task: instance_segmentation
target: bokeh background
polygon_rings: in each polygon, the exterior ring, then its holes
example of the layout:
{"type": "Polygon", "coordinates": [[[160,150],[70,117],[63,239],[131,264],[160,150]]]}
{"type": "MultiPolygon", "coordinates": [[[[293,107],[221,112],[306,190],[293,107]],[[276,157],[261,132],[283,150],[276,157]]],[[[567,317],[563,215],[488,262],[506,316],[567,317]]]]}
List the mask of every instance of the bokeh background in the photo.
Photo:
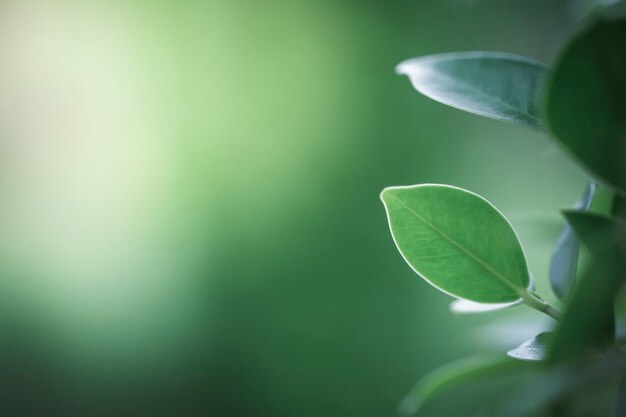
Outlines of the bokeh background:
{"type": "Polygon", "coordinates": [[[546,275],[551,246],[562,224],[557,210],[575,201],[588,177],[540,134],[453,110],[417,95],[407,80],[394,74],[394,66],[403,59],[430,53],[472,50],[500,50],[552,62],[565,39],[579,26],[580,3],[541,0],[251,1],[246,0],[164,1],[59,1],[1,0],[0,17],[0,414],[14,416],[172,416],[393,417],[397,403],[419,377],[440,364],[478,352],[510,348],[546,322],[536,313],[516,309],[480,317],[451,315],[447,298],[413,275],[394,247],[378,195],[384,186],[431,182],[454,184],[486,196],[509,218],[520,235],[540,292],[547,295],[546,275]]]}

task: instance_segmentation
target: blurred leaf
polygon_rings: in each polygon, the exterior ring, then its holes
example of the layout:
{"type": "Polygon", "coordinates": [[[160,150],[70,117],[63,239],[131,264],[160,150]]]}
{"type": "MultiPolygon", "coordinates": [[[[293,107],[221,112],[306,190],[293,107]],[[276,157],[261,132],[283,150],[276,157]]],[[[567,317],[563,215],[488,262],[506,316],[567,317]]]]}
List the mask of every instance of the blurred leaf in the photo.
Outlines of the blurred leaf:
{"type": "Polygon", "coordinates": [[[615,411],[615,417],[626,417],[626,376],[623,376],[619,384],[618,390],[616,398],[615,411]]]}
{"type": "Polygon", "coordinates": [[[558,142],[572,154],[574,158],[599,179],[617,191],[626,192],[626,120],[624,113],[626,105],[626,20],[600,21],[574,39],[567,47],[558,61],[550,80],[547,90],[547,102],[546,123],[558,142]]]}
{"type": "Polygon", "coordinates": [[[611,211],[612,215],[621,219],[626,219],[626,197],[618,194],[614,194],[612,203],[611,207],[611,211]]]}
{"type": "Polygon", "coordinates": [[[621,10],[624,2],[620,0],[570,0],[570,9],[575,18],[581,19],[589,15],[596,15],[609,17],[612,16],[621,15],[621,10]]]}
{"type": "Polygon", "coordinates": [[[541,361],[547,359],[548,344],[554,334],[551,332],[543,332],[532,339],[528,340],[516,348],[508,351],[506,354],[513,358],[526,361],[541,361]]]}
{"type": "Polygon", "coordinates": [[[538,106],[542,92],[542,88],[548,69],[545,65],[527,58],[505,53],[476,51],[468,52],[437,54],[407,60],[397,66],[396,71],[409,77],[415,89],[430,98],[453,107],[490,118],[509,122],[534,129],[542,129],[542,125],[538,112],[538,106]]]}
{"type": "MultiPolygon", "coordinates": [[[[490,413],[490,417],[518,417],[535,416],[537,412],[543,410],[577,392],[583,388],[610,382],[615,378],[626,372],[626,357],[624,353],[614,348],[599,355],[590,356],[584,363],[569,363],[547,368],[541,373],[519,386],[503,398],[498,406],[490,413]]],[[[591,415],[606,415],[599,412],[591,415]]]]}
{"type": "Polygon", "coordinates": [[[623,223],[607,216],[591,213],[568,211],[564,213],[576,233],[592,253],[593,257],[590,265],[583,275],[571,298],[563,318],[558,327],[551,347],[550,358],[552,362],[579,357],[589,351],[604,347],[614,340],[615,334],[614,300],[624,280],[624,252],[620,241],[625,229],[623,223]]]}
{"type": "MultiPolygon", "coordinates": [[[[554,294],[564,303],[570,294],[575,282],[580,247],[580,243],[578,238],[569,224],[565,224],[557,241],[551,260],[550,269],[550,281],[554,294]]],[[[594,182],[590,182],[581,197],[577,200],[573,206],[574,209],[588,211],[592,203],[596,187],[594,182]]]]}
{"type": "Polygon", "coordinates": [[[597,213],[584,212],[575,210],[564,210],[563,213],[567,220],[583,243],[592,254],[600,254],[606,252],[620,251],[619,246],[623,244],[626,240],[626,223],[620,219],[603,214],[597,213]]]}
{"type": "Polygon", "coordinates": [[[399,405],[398,412],[400,416],[411,416],[416,414],[427,401],[436,395],[463,383],[483,378],[491,377],[497,374],[504,373],[521,367],[520,362],[511,359],[503,355],[496,355],[494,356],[479,356],[462,359],[445,365],[432,371],[419,381],[403,399],[399,405]]]}
{"type": "Polygon", "coordinates": [[[606,8],[600,10],[600,14],[604,17],[608,19],[620,19],[626,17],[626,1],[622,0],[605,0],[605,2],[609,3],[606,8]]]}
{"type": "Polygon", "coordinates": [[[487,201],[474,193],[453,186],[428,184],[405,187],[389,187],[382,192],[381,197],[385,206],[393,238],[401,254],[415,272],[441,291],[457,297],[481,303],[506,303],[515,302],[526,293],[530,283],[525,257],[518,239],[512,227],[500,212],[487,201]]]}
{"type": "Polygon", "coordinates": [[[516,301],[508,303],[494,303],[490,304],[484,303],[479,303],[463,299],[457,299],[450,304],[450,308],[452,312],[463,314],[482,313],[495,311],[504,309],[515,306],[521,304],[522,300],[520,299],[516,301]]]}

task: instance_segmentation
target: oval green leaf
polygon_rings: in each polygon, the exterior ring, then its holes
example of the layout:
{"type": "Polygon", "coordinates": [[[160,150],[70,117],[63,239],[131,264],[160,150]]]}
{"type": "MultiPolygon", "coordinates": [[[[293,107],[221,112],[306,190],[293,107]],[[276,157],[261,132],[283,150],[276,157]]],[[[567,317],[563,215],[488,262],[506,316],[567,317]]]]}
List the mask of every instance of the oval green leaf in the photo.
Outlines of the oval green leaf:
{"type": "Polygon", "coordinates": [[[558,142],[572,154],[574,158],[597,178],[615,190],[626,194],[626,47],[626,19],[612,21],[599,21],[588,30],[576,37],[566,48],[557,63],[547,87],[546,123],[558,142]]]}
{"type": "Polygon", "coordinates": [[[426,96],[447,105],[476,114],[538,130],[543,129],[538,109],[548,68],[543,64],[528,58],[500,52],[475,51],[471,52],[449,53],[431,55],[407,60],[399,64],[395,70],[400,74],[407,75],[415,89],[426,96]]]}
{"type": "MultiPolygon", "coordinates": [[[[559,236],[552,255],[550,267],[550,282],[554,293],[562,302],[566,301],[570,294],[575,282],[578,261],[580,248],[580,242],[574,231],[570,225],[566,224],[563,228],[559,236]]],[[[590,182],[581,196],[573,205],[573,209],[585,211],[588,211],[592,202],[596,187],[594,182],[590,182]]]]}
{"type": "Polygon", "coordinates": [[[519,346],[507,352],[507,355],[515,359],[526,361],[542,361],[546,359],[548,355],[548,346],[553,334],[552,332],[544,332],[531,339],[523,343],[519,346]]]}
{"type": "Polygon", "coordinates": [[[447,185],[424,184],[415,186],[386,188],[380,195],[384,203],[393,239],[403,257],[416,273],[439,290],[456,297],[480,303],[510,303],[526,296],[530,281],[525,256],[515,232],[504,216],[484,198],[465,190],[447,185]]]}

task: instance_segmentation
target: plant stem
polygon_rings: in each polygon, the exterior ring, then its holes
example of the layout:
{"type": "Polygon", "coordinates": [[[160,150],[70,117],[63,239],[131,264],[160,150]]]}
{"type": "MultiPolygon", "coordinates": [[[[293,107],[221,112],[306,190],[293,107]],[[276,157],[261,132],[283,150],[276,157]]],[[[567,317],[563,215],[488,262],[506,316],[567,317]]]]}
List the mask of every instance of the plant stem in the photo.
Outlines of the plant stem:
{"type": "Polygon", "coordinates": [[[528,291],[521,295],[524,303],[530,307],[535,309],[549,316],[557,321],[561,318],[561,314],[558,310],[553,307],[548,303],[532,293],[528,291]]]}

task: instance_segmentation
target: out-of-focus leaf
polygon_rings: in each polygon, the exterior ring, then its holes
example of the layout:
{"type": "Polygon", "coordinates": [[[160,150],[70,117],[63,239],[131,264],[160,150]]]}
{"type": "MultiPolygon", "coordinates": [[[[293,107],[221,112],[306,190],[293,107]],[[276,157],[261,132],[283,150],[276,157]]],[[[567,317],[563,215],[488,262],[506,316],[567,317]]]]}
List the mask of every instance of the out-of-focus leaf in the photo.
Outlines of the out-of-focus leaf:
{"type": "Polygon", "coordinates": [[[616,398],[615,408],[615,412],[614,417],[626,417],[626,376],[623,376],[620,382],[617,393],[616,398]]]}
{"type": "Polygon", "coordinates": [[[530,281],[526,260],[519,241],[512,227],[500,212],[486,200],[471,192],[451,186],[426,184],[406,187],[389,187],[380,195],[386,209],[393,238],[403,257],[416,273],[438,289],[453,296],[480,303],[509,303],[517,301],[526,294],[530,281]]]}
{"type": "Polygon", "coordinates": [[[570,0],[569,3],[571,13],[573,14],[575,18],[581,19],[589,15],[597,15],[607,17],[618,17],[622,15],[625,2],[621,0],[570,0]]]}
{"type": "Polygon", "coordinates": [[[548,346],[553,334],[550,332],[544,332],[529,340],[523,343],[514,349],[508,351],[506,354],[513,358],[525,361],[541,361],[546,359],[548,355],[548,346]]]}
{"type": "Polygon", "coordinates": [[[611,343],[615,336],[614,299],[624,282],[625,272],[623,243],[624,225],[621,221],[603,215],[581,212],[569,211],[564,213],[568,221],[582,241],[590,250],[593,256],[591,263],[583,275],[573,294],[555,334],[549,356],[551,362],[577,358],[590,351],[600,349],[611,343]]]}
{"type": "Polygon", "coordinates": [[[513,123],[534,129],[543,129],[538,110],[544,80],[548,70],[545,65],[531,59],[505,53],[476,51],[466,52],[437,54],[407,60],[397,66],[396,71],[409,77],[415,89],[430,98],[453,107],[476,114],[513,123]]]}
{"type": "Polygon", "coordinates": [[[620,219],[600,213],[592,213],[573,210],[564,210],[563,213],[576,234],[587,248],[593,254],[600,254],[606,252],[613,252],[622,250],[621,246],[625,244],[626,240],[626,222],[620,219]]]}
{"type": "MultiPolygon", "coordinates": [[[[561,231],[551,258],[550,271],[550,282],[554,293],[562,302],[566,301],[574,285],[576,276],[578,259],[579,257],[580,243],[578,238],[569,224],[566,224],[561,231]]],[[[593,200],[596,186],[594,182],[590,182],[581,196],[573,205],[573,209],[585,211],[588,211],[593,200]]]]}
{"type": "Polygon", "coordinates": [[[504,309],[518,305],[522,303],[522,300],[520,299],[516,301],[508,303],[495,303],[491,304],[483,303],[479,303],[467,300],[461,299],[457,299],[450,304],[450,310],[455,313],[464,314],[482,313],[495,311],[504,309]]]}
{"type": "Polygon", "coordinates": [[[547,108],[545,121],[557,141],[572,154],[574,158],[600,180],[618,192],[626,193],[626,121],[624,110],[626,106],[626,26],[625,19],[611,21],[600,20],[588,30],[576,37],[565,49],[554,69],[547,87],[547,108]]]}
{"type": "Polygon", "coordinates": [[[473,326],[461,334],[462,338],[472,345],[481,348],[499,351],[511,349],[512,346],[516,346],[540,333],[545,332],[552,331],[556,324],[554,320],[548,318],[548,316],[534,316],[529,310],[524,310],[514,315],[500,315],[483,324],[477,326],[473,326]]]}
{"type": "Polygon", "coordinates": [[[447,364],[429,373],[413,387],[409,393],[405,396],[399,405],[398,412],[401,416],[414,416],[426,402],[432,397],[453,387],[466,382],[489,377],[498,374],[521,368],[520,362],[502,355],[491,356],[480,356],[467,358],[447,364]]]}
{"type": "Polygon", "coordinates": [[[581,389],[603,383],[611,382],[615,378],[626,372],[626,357],[623,352],[613,349],[591,357],[583,363],[567,363],[548,368],[541,373],[524,383],[504,397],[498,406],[489,413],[490,417],[524,417],[535,416],[537,412],[541,411],[581,389]]]}

